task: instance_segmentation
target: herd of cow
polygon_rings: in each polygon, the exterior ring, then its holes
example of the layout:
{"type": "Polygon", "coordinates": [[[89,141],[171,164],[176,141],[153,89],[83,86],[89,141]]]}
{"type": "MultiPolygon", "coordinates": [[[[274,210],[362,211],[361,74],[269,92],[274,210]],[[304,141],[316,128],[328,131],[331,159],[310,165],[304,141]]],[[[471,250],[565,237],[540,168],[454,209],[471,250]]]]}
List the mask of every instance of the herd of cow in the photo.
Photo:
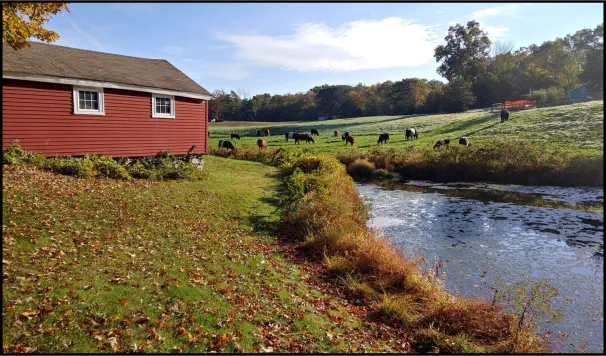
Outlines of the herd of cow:
{"type": "MultiPolygon", "coordinates": [[[[319,132],[315,129],[311,129],[310,132],[289,132],[285,134],[286,143],[290,140],[294,140],[296,145],[301,141],[316,143],[313,136],[319,136],[319,132]]],[[[406,140],[419,138],[419,131],[414,128],[406,128],[405,135],[406,140]]],[[[349,144],[353,146],[355,141],[353,136],[347,130],[341,134],[341,140],[345,141],[345,145],[349,144]]],[[[387,144],[390,138],[389,133],[383,131],[379,136],[377,143],[376,145],[387,144]]],[[[434,144],[434,149],[438,149],[442,147],[446,147],[451,143],[450,139],[441,139],[434,144]]],[[[219,140],[219,148],[232,149],[234,151],[235,147],[229,140],[219,140]]],[[[503,109],[500,113],[501,124],[509,119],[509,110],[503,109]]],[[[472,145],[470,141],[467,137],[458,137],[458,143],[463,146],[470,146],[472,145]]],[[[268,147],[267,141],[263,138],[259,138],[256,143],[260,149],[264,149],[268,147]]],[[[256,130],[257,136],[261,136],[262,133],[266,136],[271,136],[271,132],[269,128],[262,130],[256,130]]],[[[231,139],[236,139],[240,140],[240,136],[237,134],[231,134],[231,139]]],[[[333,134],[335,138],[339,136],[339,130],[335,130],[333,134]]]]}

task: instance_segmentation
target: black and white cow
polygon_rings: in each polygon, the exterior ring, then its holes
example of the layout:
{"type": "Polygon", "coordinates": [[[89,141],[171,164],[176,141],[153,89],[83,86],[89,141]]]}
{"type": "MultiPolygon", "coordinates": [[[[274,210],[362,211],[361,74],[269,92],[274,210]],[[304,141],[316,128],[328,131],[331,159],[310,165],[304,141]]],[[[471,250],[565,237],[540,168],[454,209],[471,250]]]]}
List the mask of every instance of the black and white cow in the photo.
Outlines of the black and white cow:
{"type": "Polygon", "coordinates": [[[288,142],[289,139],[293,139],[293,137],[295,133],[293,132],[289,132],[285,134],[286,143],[287,142],[288,142]]]}
{"type": "Polygon", "coordinates": [[[472,145],[470,141],[467,137],[460,137],[458,141],[459,144],[465,146],[470,146],[472,145]]]}
{"type": "Polygon", "coordinates": [[[418,138],[418,131],[414,128],[407,128],[406,131],[406,140],[416,138],[418,138]]]}
{"type": "Polygon", "coordinates": [[[434,144],[434,149],[437,149],[441,147],[448,147],[449,143],[450,145],[450,140],[448,139],[444,139],[437,141],[435,145],[434,144]]]}
{"type": "Polygon", "coordinates": [[[347,137],[351,136],[350,135],[348,131],[344,132],[343,132],[341,136],[343,142],[344,141],[345,141],[347,137]]]}

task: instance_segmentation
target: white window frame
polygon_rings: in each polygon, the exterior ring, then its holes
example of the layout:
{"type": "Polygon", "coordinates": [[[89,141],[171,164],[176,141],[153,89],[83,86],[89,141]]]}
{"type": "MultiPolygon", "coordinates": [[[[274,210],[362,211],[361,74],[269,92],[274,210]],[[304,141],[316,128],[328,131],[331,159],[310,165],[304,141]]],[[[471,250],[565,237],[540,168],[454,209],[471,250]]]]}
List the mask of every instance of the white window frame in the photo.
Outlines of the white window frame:
{"type": "Polygon", "coordinates": [[[79,87],[73,86],[73,113],[79,115],[98,115],[105,116],[104,107],[104,95],[103,88],[89,87],[79,87]],[[79,109],[79,91],[84,91],[97,92],[98,102],[98,110],[84,109],[79,109]]]}
{"type": "Polygon", "coordinates": [[[152,117],[155,118],[166,118],[175,119],[175,97],[173,96],[156,94],[152,94],[152,117]],[[171,114],[156,113],[156,98],[160,98],[169,99],[170,101],[170,108],[171,114]]]}

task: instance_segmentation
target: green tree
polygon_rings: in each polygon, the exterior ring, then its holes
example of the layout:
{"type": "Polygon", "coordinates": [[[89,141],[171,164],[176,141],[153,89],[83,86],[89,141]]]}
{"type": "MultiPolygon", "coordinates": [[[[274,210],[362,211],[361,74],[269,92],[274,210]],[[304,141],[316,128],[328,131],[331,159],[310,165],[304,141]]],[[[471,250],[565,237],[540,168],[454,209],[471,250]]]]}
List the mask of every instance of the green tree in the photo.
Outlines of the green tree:
{"type": "Polygon", "coordinates": [[[478,21],[469,21],[465,27],[459,24],[449,27],[448,34],[445,38],[446,44],[436,47],[434,57],[437,62],[441,63],[437,71],[441,75],[450,81],[457,80],[462,80],[473,81],[484,71],[490,48],[491,42],[486,34],[480,29],[478,21]]]}
{"type": "Polygon", "coordinates": [[[587,89],[591,91],[596,92],[603,89],[604,63],[603,58],[604,54],[603,39],[603,24],[599,24],[592,32],[592,36],[584,43],[587,49],[585,62],[583,65],[583,71],[579,76],[579,80],[586,85],[587,89]]]}
{"type": "Polygon", "coordinates": [[[55,15],[63,10],[69,11],[68,7],[66,2],[2,2],[2,21],[3,43],[8,45],[15,50],[25,48],[30,46],[28,42],[29,38],[35,38],[44,42],[54,42],[60,37],[56,31],[48,30],[43,26],[49,21],[51,15],[55,15]]]}
{"type": "Polygon", "coordinates": [[[448,113],[463,112],[467,110],[475,103],[476,99],[471,90],[471,82],[460,80],[453,80],[446,87],[443,94],[443,100],[440,109],[440,111],[448,113]]]}

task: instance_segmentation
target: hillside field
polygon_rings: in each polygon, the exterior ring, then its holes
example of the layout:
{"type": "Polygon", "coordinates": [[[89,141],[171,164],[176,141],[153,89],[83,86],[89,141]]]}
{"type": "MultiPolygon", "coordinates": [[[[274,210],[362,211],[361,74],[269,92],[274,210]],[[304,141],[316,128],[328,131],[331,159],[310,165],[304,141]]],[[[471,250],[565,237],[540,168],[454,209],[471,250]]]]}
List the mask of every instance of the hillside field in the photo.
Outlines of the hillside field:
{"type": "Polygon", "coordinates": [[[499,142],[517,142],[521,141],[540,145],[549,150],[564,150],[574,155],[591,156],[603,156],[603,101],[595,101],[565,106],[535,109],[519,112],[512,112],[509,121],[500,124],[499,113],[491,113],[487,110],[473,110],[465,113],[451,114],[365,117],[322,121],[294,122],[231,122],[211,123],[209,148],[215,149],[220,139],[229,139],[231,132],[242,135],[241,141],[235,140],[237,147],[255,147],[257,138],[256,129],[271,128],[271,136],[265,138],[271,147],[287,147],[299,150],[307,150],[317,153],[338,153],[343,151],[400,148],[415,146],[431,147],[440,139],[456,139],[462,136],[468,137],[474,145],[499,142]],[[293,139],[286,143],[284,135],[288,132],[307,132],[313,128],[318,129],[320,137],[315,136],[315,144],[302,142],[296,146],[293,139]],[[333,133],[336,129],[349,132],[355,139],[355,146],[346,146],[340,137],[334,137],[333,133]],[[405,141],[405,129],[411,126],[419,130],[420,136],[418,140],[405,141]],[[391,134],[389,144],[377,147],[378,134],[385,131],[391,134]]]}

